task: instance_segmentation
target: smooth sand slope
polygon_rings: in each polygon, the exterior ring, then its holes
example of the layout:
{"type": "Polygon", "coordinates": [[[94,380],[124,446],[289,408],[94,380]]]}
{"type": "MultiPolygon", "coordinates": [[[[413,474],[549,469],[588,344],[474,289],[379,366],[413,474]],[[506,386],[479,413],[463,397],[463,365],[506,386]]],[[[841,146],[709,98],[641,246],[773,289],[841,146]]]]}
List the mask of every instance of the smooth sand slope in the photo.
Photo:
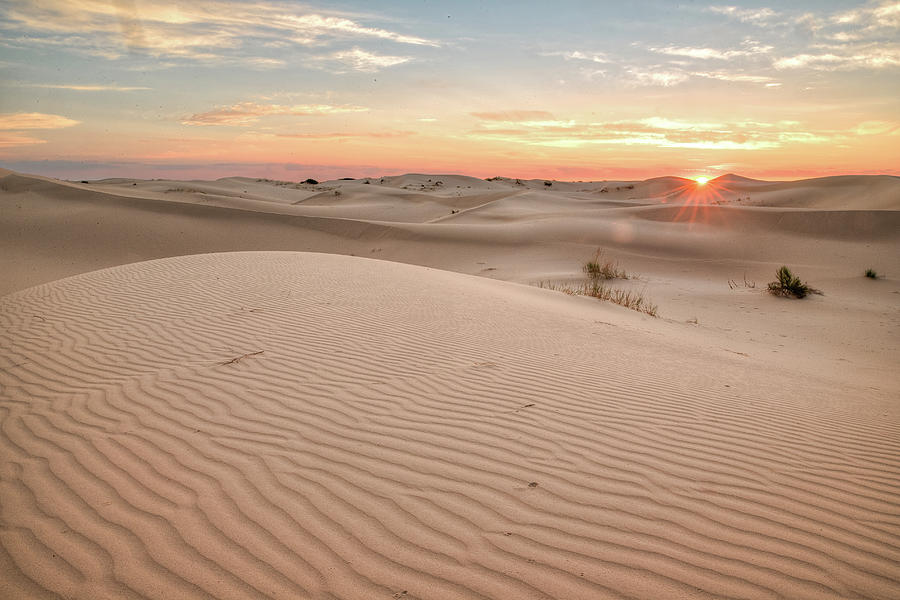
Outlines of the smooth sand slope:
{"type": "Polygon", "coordinates": [[[0,597],[7,598],[721,598],[900,598],[900,412],[894,396],[836,371],[827,378],[778,356],[738,354],[711,330],[649,317],[608,304],[510,283],[389,262],[312,253],[256,252],[188,256],[120,266],[34,287],[0,299],[0,597]]]}

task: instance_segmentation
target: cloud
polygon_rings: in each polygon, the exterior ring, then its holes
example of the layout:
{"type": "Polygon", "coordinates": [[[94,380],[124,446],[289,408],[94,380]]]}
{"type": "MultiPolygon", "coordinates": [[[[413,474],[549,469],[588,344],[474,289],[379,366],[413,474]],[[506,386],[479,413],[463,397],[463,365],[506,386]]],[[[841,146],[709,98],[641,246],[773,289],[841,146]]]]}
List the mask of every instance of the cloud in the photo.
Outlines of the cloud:
{"type": "Polygon", "coordinates": [[[27,87],[51,89],[60,89],[76,91],[108,91],[125,92],[150,90],[150,87],[134,86],[102,85],[103,84],[91,85],[67,84],[50,84],[28,83],[20,83],[16,84],[11,84],[20,87],[27,87]]]}
{"type": "Polygon", "coordinates": [[[701,59],[712,59],[727,60],[736,57],[749,55],[753,53],[745,50],[735,50],[723,51],[711,48],[683,47],[668,46],[661,48],[650,48],[651,51],[663,54],[701,59]]]}
{"type": "Polygon", "coordinates": [[[410,34],[367,25],[345,15],[309,11],[287,2],[203,0],[175,5],[164,0],[143,0],[139,3],[86,0],[75,2],[68,0],[8,0],[0,5],[0,26],[17,37],[15,43],[19,46],[47,45],[67,47],[79,52],[111,59],[137,54],[155,58],[183,59],[200,62],[227,61],[265,68],[284,64],[280,57],[271,55],[275,46],[318,47],[345,40],[381,40],[405,45],[438,47],[438,42],[410,34]]]}
{"type": "Polygon", "coordinates": [[[859,123],[853,131],[856,135],[885,135],[883,134],[893,135],[900,131],[900,124],[895,122],[879,121],[864,121],[866,122],[859,123]]]}
{"type": "Polygon", "coordinates": [[[576,50],[562,54],[566,59],[573,60],[580,60],[604,64],[612,62],[604,53],[593,53],[587,54],[576,50]]]}
{"type": "Polygon", "coordinates": [[[877,69],[900,66],[900,46],[888,47],[851,47],[839,48],[844,51],[838,54],[833,51],[818,54],[804,53],[779,59],[774,62],[774,67],[779,70],[807,68],[815,70],[826,71],[864,69],[877,69]]]}
{"type": "Polygon", "coordinates": [[[482,120],[493,121],[515,122],[526,121],[554,120],[554,117],[552,113],[545,111],[511,110],[510,111],[494,112],[473,112],[469,114],[482,120]]]}
{"type": "Polygon", "coordinates": [[[0,148],[42,144],[47,140],[31,137],[20,132],[23,130],[45,130],[66,128],[79,124],[79,121],[58,115],[39,113],[5,113],[0,115],[0,148]]]}
{"type": "Polygon", "coordinates": [[[763,44],[753,39],[745,39],[740,43],[741,49],[722,50],[709,47],[677,46],[654,47],[648,48],[653,52],[666,55],[683,57],[701,60],[716,60],[729,61],[736,58],[750,57],[768,54],[773,50],[773,46],[763,44]]]}
{"type": "Polygon", "coordinates": [[[282,67],[288,64],[287,60],[262,57],[249,57],[240,61],[243,64],[250,66],[256,67],[261,69],[278,68],[282,67]]]}
{"type": "Polygon", "coordinates": [[[900,28],[900,2],[893,1],[883,1],[876,5],[865,6],[831,15],[827,22],[840,26],[849,26],[860,25],[870,29],[881,28],[900,28]]]}
{"type": "Polygon", "coordinates": [[[773,78],[766,76],[718,70],[716,71],[693,71],[690,73],[692,76],[732,82],[765,84],[767,86],[778,86],[782,84],[773,82],[773,78]]]}
{"type": "Polygon", "coordinates": [[[349,66],[356,71],[367,72],[376,72],[385,68],[409,62],[413,58],[405,56],[400,56],[380,55],[368,52],[359,48],[355,48],[345,51],[337,52],[331,55],[332,58],[349,66]]]}
{"type": "Polygon", "coordinates": [[[46,140],[35,138],[14,132],[12,133],[0,133],[0,148],[40,144],[46,143],[46,140]]]}
{"type": "Polygon", "coordinates": [[[696,122],[663,118],[659,117],[647,117],[636,122],[653,129],[690,131],[719,130],[727,126],[725,124],[719,123],[696,122]]]}
{"type": "Polygon", "coordinates": [[[897,40],[900,27],[900,3],[895,0],[883,1],[828,15],[819,15],[811,13],[804,13],[793,20],[795,24],[808,30],[817,37],[840,42],[891,43],[897,40]]]}
{"type": "Polygon", "coordinates": [[[39,113],[6,113],[0,115],[0,130],[54,129],[70,127],[78,124],[81,122],[58,115],[39,113]]]}
{"type": "Polygon", "coordinates": [[[532,110],[512,110],[497,112],[474,112],[469,114],[483,121],[478,126],[484,130],[489,130],[494,132],[508,130],[513,126],[530,129],[540,129],[546,131],[554,131],[567,130],[575,125],[575,120],[557,120],[552,113],[546,111],[532,110]]]}
{"type": "Polygon", "coordinates": [[[318,133],[293,133],[275,134],[275,137],[286,138],[311,139],[333,139],[368,138],[382,139],[391,138],[401,138],[416,135],[416,132],[410,131],[391,131],[387,132],[362,132],[358,133],[350,132],[318,133]]]}
{"type": "Polygon", "coordinates": [[[733,6],[711,6],[706,9],[710,12],[727,16],[737,19],[743,22],[748,22],[756,24],[761,24],[772,19],[779,15],[775,11],[769,8],[751,9],[746,9],[733,6]]]}
{"type": "Polygon", "coordinates": [[[792,19],[792,23],[813,39],[805,48],[796,49],[794,53],[783,55],[772,63],[777,70],[806,69],[821,71],[845,71],[867,69],[882,69],[900,66],[900,3],[896,0],[882,0],[847,10],[825,14],[805,13],[792,19]]]}
{"type": "Polygon", "coordinates": [[[382,29],[363,26],[349,19],[338,17],[311,14],[297,17],[291,16],[283,16],[283,22],[296,27],[305,34],[320,37],[329,34],[333,35],[340,34],[348,35],[352,37],[372,37],[402,43],[414,45],[421,45],[437,47],[438,43],[424,38],[406,35],[382,29]]]}
{"type": "Polygon", "coordinates": [[[534,146],[565,148],[576,148],[591,145],[646,146],[671,149],[722,150],[739,150],[744,151],[770,149],[790,144],[806,144],[831,142],[834,138],[833,132],[811,132],[803,130],[799,122],[758,123],[750,121],[726,123],[657,117],[648,117],[629,121],[615,121],[575,124],[569,128],[515,128],[477,129],[468,133],[468,137],[534,146]]]}
{"type": "Polygon", "coordinates": [[[669,87],[677,85],[690,79],[690,75],[682,71],[665,70],[659,69],[644,69],[635,67],[625,69],[627,74],[630,78],[630,82],[634,85],[643,86],[656,86],[669,87]]]}
{"type": "Polygon", "coordinates": [[[182,125],[203,126],[215,125],[236,126],[246,126],[255,123],[263,116],[320,116],[343,113],[364,112],[369,109],[358,106],[341,106],[310,104],[287,106],[275,104],[260,104],[253,102],[242,102],[226,107],[220,107],[204,113],[195,114],[181,121],[182,125]]]}
{"type": "MultiPolygon", "coordinates": [[[[673,87],[686,82],[693,78],[703,78],[734,82],[766,84],[773,81],[773,77],[752,73],[744,73],[747,67],[735,59],[746,59],[765,58],[765,63],[771,63],[767,57],[775,48],[754,39],[747,38],[740,42],[740,48],[722,49],[703,46],[682,46],[672,45],[646,48],[651,52],[668,56],[683,58],[689,60],[670,60],[665,64],[648,64],[637,58],[611,60],[604,56],[599,62],[609,63],[612,67],[602,70],[595,70],[585,74],[591,78],[601,76],[620,80],[625,86],[640,87],[673,87]],[[715,69],[691,70],[691,61],[730,61],[729,70],[715,69]]],[[[544,54],[556,56],[587,58],[586,54],[577,52],[544,54]]],[[[764,65],[754,63],[754,70],[758,72],[764,65]]]]}

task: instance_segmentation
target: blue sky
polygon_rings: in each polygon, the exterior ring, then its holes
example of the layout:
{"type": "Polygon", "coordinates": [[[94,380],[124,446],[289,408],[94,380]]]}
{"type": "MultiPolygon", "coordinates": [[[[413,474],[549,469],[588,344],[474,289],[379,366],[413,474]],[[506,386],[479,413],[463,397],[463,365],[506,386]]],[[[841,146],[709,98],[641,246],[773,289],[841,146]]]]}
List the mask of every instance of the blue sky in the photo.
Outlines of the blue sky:
{"type": "Polygon", "coordinates": [[[322,3],[223,1],[182,4],[140,0],[63,2],[3,0],[0,4],[0,166],[63,177],[225,175],[294,176],[298,173],[369,175],[415,171],[585,179],[727,172],[774,178],[853,172],[897,173],[900,162],[900,1],[861,2],[722,3],[710,2],[336,2],[322,3]]]}

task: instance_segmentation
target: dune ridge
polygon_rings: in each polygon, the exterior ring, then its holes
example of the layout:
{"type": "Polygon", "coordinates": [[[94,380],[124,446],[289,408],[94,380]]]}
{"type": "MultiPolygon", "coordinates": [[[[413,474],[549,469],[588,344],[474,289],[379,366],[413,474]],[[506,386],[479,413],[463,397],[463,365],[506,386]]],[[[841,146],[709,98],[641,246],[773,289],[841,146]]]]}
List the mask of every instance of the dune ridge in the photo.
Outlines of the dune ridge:
{"type": "Polygon", "coordinates": [[[116,267],[44,284],[0,298],[2,423],[0,595],[5,597],[142,598],[719,598],[888,598],[900,596],[900,428],[896,403],[850,379],[837,386],[789,364],[749,361],[723,348],[701,347],[661,327],[638,326],[648,318],[584,299],[453,273],[361,258],[290,252],[251,252],[177,257],[116,267]]]}

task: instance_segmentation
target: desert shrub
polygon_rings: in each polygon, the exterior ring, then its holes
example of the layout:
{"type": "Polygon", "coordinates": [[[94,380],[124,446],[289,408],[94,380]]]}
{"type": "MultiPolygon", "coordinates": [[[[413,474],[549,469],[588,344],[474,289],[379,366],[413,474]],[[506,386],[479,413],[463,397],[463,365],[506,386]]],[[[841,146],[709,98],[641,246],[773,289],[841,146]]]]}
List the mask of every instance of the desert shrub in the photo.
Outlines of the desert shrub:
{"type": "Polygon", "coordinates": [[[771,293],[788,297],[803,298],[811,293],[822,293],[817,290],[809,286],[798,277],[793,274],[787,266],[782,266],[776,272],[776,280],[768,283],[768,289],[771,293]]]}
{"type": "Polygon", "coordinates": [[[316,185],[319,183],[317,180],[310,178],[308,178],[302,182],[303,184],[316,185]]]}
{"type": "Polygon", "coordinates": [[[868,268],[865,272],[865,276],[868,278],[874,279],[878,279],[880,277],[879,275],[874,269],[868,268]]]}

